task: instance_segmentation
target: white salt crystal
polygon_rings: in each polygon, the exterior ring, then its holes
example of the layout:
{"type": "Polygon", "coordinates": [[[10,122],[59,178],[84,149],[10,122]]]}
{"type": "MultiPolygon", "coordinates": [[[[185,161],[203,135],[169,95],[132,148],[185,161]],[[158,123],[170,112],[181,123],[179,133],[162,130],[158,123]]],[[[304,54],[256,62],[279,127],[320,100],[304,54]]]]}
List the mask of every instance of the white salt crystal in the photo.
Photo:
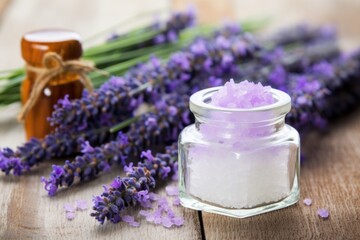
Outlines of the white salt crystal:
{"type": "Polygon", "coordinates": [[[283,199],[290,193],[292,184],[293,174],[290,169],[294,169],[289,161],[290,146],[287,144],[249,151],[239,151],[237,152],[230,148],[226,148],[222,143],[211,147],[206,146],[202,147],[197,145],[189,150],[189,160],[187,164],[189,171],[188,179],[189,183],[189,193],[194,196],[199,198],[204,201],[230,208],[250,208],[262,204],[277,201],[283,199]]]}

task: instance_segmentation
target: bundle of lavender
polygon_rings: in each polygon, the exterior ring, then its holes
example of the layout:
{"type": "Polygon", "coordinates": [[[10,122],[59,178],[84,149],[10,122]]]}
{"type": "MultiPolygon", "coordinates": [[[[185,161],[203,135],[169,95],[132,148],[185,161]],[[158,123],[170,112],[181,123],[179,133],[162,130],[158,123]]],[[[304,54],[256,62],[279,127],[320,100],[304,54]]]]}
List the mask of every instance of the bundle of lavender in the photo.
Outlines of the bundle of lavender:
{"type": "MultiPolygon", "coordinates": [[[[142,120],[134,116],[136,109],[142,104],[155,105],[157,100],[174,91],[181,96],[187,96],[199,89],[220,84],[226,78],[241,76],[242,67],[254,64],[266,64],[264,59],[276,50],[268,50],[261,46],[253,36],[247,32],[242,31],[237,25],[228,25],[215,32],[208,38],[199,38],[182,51],[172,55],[167,63],[161,63],[157,58],[152,58],[149,63],[137,66],[122,77],[115,77],[111,78],[93,93],[84,92],[82,99],[71,101],[67,98],[59,101],[49,121],[56,129],[53,133],[47,136],[42,140],[33,139],[26,143],[15,152],[5,147],[2,151],[2,160],[0,164],[1,170],[8,174],[12,170],[15,175],[20,175],[22,171],[27,170],[42,161],[56,157],[64,157],[79,152],[84,141],[88,141],[92,145],[99,145],[113,139],[114,135],[108,130],[117,122],[130,123],[135,120],[142,120]]],[[[305,31],[301,30],[302,36],[295,40],[298,44],[298,51],[312,45],[317,46],[316,42],[328,41],[321,32],[317,35],[312,31],[305,31]]],[[[270,40],[265,44],[277,46],[282,40],[270,40]]],[[[323,52],[324,58],[333,56],[333,50],[323,52]]],[[[312,54],[308,54],[309,63],[313,57],[312,54]]],[[[305,54],[298,56],[304,60],[305,54]]]]}
{"type": "Polygon", "coordinates": [[[108,170],[115,164],[126,166],[128,177],[123,179],[118,178],[100,195],[94,198],[94,217],[102,223],[106,220],[117,222],[121,220],[121,212],[127,207],[140,204],[144,198],[144,190],[148,194],[158,181],[165,180],[176,171],[176,154],[173,147],[165,153],[154,156],[146,152],[142,154],[146,158],[133,167],[129,161],[131,156],[138,156],[142,150],[151,149],[158,145],[169,146],[177,141],[178,132],[192,121],[188,108],[188,100],[190,95],[197,90],[222,84],[230,78],[239,80],[247,79],[284,90],[292,96],[292,109],[287,118],[288,123],[303,131],[314,125],[324,127],[327,120],[353,107],[360,96],[360,54],[342,55],[337,46],[335,34],[327,28],[313,29],[305,27],[298,27],[291,30],[289,35],[279,34],[260,40],[248,32],[242,30],[236,25],[228,25],[206,37],[201,37],[194,40],[185,48],[172,54],[166,62],[152,56],[149,62],[133,67],[123,77],[112,77],[97,90],[92,93],[84,91],[83,98],[71,101],[67,98],[60,100],[49,120],[56,130],[42,140],[33,139],[15,151],[5,148],[0,151],[0,169],[7,174],[12,173],[18,175],[43,161],[59,156],[67,156],[81,152],[73,161],[67,161],[61,166],[53,166],[53,170],[48,178],[41,178],[49,195],[53,196],[62,187],[69,187],[75,183],[92,179],[97,175],[108,170]],[[341,96],[343,105],[334,111],[332,104],[341,96]],[[143,106],[147,106],[145,112],[138,113],[138,109],[143,106]],[[121,129],[119,134],[113,134],[121,129]]]}

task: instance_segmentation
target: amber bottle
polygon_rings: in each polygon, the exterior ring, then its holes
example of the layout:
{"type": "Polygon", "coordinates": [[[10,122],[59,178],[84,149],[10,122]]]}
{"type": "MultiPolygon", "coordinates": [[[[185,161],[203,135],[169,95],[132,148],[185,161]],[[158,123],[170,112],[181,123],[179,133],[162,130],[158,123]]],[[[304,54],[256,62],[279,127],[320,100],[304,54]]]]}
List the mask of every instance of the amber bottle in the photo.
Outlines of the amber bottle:
{"type": "MultiPolygon", "coordinates": [[[[23,37],[21,43],[22,55],[28,67],[25,78],[21,87],[21,99],[23,104],[28,101],[35,82],[40,72],[43,68],[43,57],[48,52],[54,52],[58,54],[62,57],[63,61],[80,59],[82,52],[82,48],[79,35],[72,31],[56,29],[50,29],[48,30],[43,30],[26,33],[23,37]]],[[[29,112],[26,115],[24,121],[26,134],[26,138],[29,139],[32,137],[42,138],[52,131],[52,127],[48,123],[47,119],[52,113],[54,104],[61,98],[68,94],[70,99],[79,98],[84,86],[80,83],[78,74],[69,72],[66,72],[51,79],[42,91],[41,95],[29,112]]]]}

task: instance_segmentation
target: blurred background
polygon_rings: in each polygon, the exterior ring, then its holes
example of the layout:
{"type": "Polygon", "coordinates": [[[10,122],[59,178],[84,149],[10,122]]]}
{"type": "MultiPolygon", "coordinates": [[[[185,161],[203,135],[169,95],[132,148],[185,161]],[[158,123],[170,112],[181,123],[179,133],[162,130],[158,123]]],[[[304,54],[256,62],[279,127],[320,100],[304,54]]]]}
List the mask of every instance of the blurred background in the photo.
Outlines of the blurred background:
{"type": "MultiPolygon", "coordinates": [[[[139,25],[152,22],[157,18],[164,16],[175,10],[183,10],[189,6],[195,7],[199,23],[219,23],[229,20],[268,19],[269,23],[265,31],[271,31],[280,27],[303,22],[315,25],[328,24],[335,26],[339,33],[341,47],[347,50],[353,49],[360,45],[360,29],[358,25],[360,18],[360,0],[271,0],[259,0],[255,1],[249,0],[156,0],[76,0],[0,0],[0,70],[24,66],[20,50],[20,38],[26,32],[37,29],[52,28],[61,28],[70,29],[80,33],[84,40],[91,38],[99,33],[112,28],[119,33],[124,32],[139,25]]],[[[0,109],[0,146],[14,147],[24,140],[23,126],[15,120],[20,107],[18,103],[0,109]],[[17,138],[13,137],[15,133],[19,133],[17,138]]],[[[104,41],[107,35],[101,34],[95,41],[104,41]]],[[[85,47],[95,43],[86,41],[85,47]]]]}
{"type": "Polygon", "coordinates": [[[353,49],[360,41],[360,29],[358,25],[360,18],[360,0],[274,0],[270,1],[266,0],[191,0],[110,0],[30,0],[0,0],[0,70],[22,66],[23,62],[20,53],[20,40],[23,33],[36,29],[54,27],[71,29],[79,33],[86,39],[100,32],[120,23],[117,29],[124,31],[144,22],[151,21],[156,17],[174,10],[182,10],[190,5],[196,8],[199,22],[206,23],[211,23],[237,19],[269,18],[268,30],[276,29],[281,26],[303,22],[314,24],[330,24],[337,27],[340,36],[342,48],[353,49]]]}

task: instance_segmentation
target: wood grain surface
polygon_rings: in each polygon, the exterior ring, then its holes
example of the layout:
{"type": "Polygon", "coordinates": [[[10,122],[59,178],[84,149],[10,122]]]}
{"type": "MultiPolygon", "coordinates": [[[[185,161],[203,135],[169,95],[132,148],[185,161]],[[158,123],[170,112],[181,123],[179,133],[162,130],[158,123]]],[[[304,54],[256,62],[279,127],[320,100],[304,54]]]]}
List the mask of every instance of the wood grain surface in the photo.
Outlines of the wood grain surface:
{"type": "MultiPolygon", "coordinates": [[[[301,202],[289,208],[246,219],[237,219],[206,213],[200,215],[195,211],[176,207],[176,213],[186,218],[184,227],[169,230],[159,226],[155,226],[142,220],[140,229],[129,227],[125,223],[100,225],[88,214],[92,211],[77,212],[74,221],[66,221],[63,204],[78,199],[86,199],[90,203],[91,198],[102,191],[101,185],[110,183],[113,178],[123,171],[114,168],[109,174],[101,176],[94,180],[60,192],[54,199],[47,196],[39,179],[50,174],[52,164],[61,164],[63,160],[55,160],[43,164],[30,173],[19,178],[0,175],[0,239],[182,239],[342,239],[360,239],[360,110],[332,124],[326,134],[312,133],[302,140],[303,145],[302,149],[306,157],[301,167],[301,200],[306,197],[313,198],[313,205],[308,207],[301,202]],[[315,214],[319,207],[330,209],[330,218],[326,220],[321,219],[315,214]]],[[[23,33],[27,31],[48,26],[71,28],[85,36],[89,36],[135,14],[139,14],[145,9],[168,9],[170,4],[174,8],[181,8],[191,2],[197,6],[201,22],[217,22],[227,18],[238,18],[242,19],[271,13],[277,17],[272,27],[283,25],[296,21],[307,19],[315,23],[333,23],[340,28],[342,45],[349,49],[360,44],[360,29],[353,24],[360,19],[359,10],[359,1],[351,0],[314,1],[306,0],[302,1],[290,0],[263,1],[229,0],[222,1],[210,0],[197,0],[193,1],[181,0],[165,1],[136,0],[128,2],[124,0],[114,1],[108,0],[100,1],[44,0],[12,0],[0,18],[0,69],[22,65],[18,41],[23,33]]],[[[24,141],[24,134],[22,126],[16,123],[15,117],[20,105],[14,104],[0,110],[0,147],[8,146],[15,147],[24,141]]],[[[157,192],[165,195],[163,185],[157,192]]],[[[136,213],[139,209],[133,209],[132,213],[136,213]]]]}

